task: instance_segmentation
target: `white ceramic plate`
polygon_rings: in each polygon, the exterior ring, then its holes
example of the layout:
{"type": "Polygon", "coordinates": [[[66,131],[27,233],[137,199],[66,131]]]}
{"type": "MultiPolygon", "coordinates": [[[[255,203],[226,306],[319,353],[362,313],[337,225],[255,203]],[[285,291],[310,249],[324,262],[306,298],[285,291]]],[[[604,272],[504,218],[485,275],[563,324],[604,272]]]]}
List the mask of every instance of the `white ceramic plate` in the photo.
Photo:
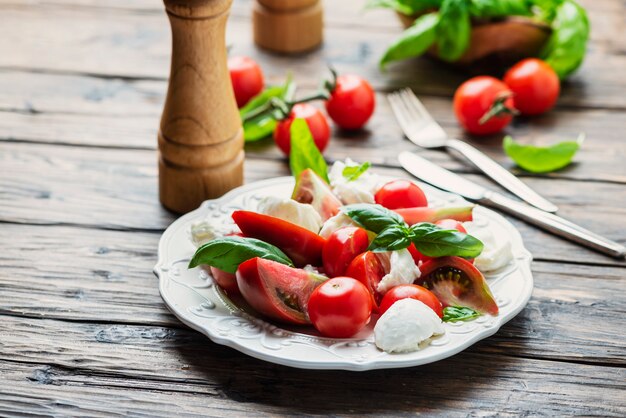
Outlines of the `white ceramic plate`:
{"type": "MultiPolygon", "coordinates": [[[[187,265],[195,249],[189,238],[189,230],[192,223],[207,218],[228,224],[233,222],[229,214],[238,209],[255,210],[259,199],[269,195],[289,198],[294,184],[292,177],[283,177],[254,183],[235,189],[219,199],[204,202],[199,208],[175,221],[161,237],[158,253],[159,260],[153,271],[159,278],[160,293],[168,308],[185,324],[206,335],[214,342],[232,347],[248,355],[271,362],[299,368],[361,370],[417,366],[447,358],[465,349],[478,341],[494,334],[504,324],[520,312],[529,300],[534,285],[530,269],[531,255],[524,247],[520,234],[509,222],[495,212],[479,206],[474,210],[474,222],[481,227],[488,228],[497,234],[504,234],[511,240],[514,258],[508,265],[486,277],[500,309],[498,317],[486,315],[469,322],[445,323],[445,334],[432,340],[429,345],[416,352],[397,354],[386,354],[375,347],[373,336],[375,317],[364,331],[349,339],[333,339],[320,337],[311,326],[293,329],[269,322],[235,306],[213,281],[209,274],[202,268],[187,269],[187,265]]],[[[461,198],[420,184],[426,192],[431,206],[453,206],[467,203],[461,198]]]]}

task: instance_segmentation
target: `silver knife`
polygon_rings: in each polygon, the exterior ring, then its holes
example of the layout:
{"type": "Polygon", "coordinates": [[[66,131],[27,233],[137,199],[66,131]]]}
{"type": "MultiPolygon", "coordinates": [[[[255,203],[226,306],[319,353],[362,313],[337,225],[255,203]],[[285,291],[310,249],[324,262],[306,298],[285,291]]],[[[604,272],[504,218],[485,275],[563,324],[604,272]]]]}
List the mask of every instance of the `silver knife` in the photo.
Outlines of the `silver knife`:
{"type": "Polygon", "coordinates": [[[616,258],[626,258],[626,247],[616,242],[600,236],[556,215],[543,211],[517,201],[473,183],[456,174],[436,165],[421,157],[407,151],[400,153],[398,158],[403,168],[423,181],[441,189],[458,194],[472,201],[501,210],[548,231],[582,245],[616,258]]]}

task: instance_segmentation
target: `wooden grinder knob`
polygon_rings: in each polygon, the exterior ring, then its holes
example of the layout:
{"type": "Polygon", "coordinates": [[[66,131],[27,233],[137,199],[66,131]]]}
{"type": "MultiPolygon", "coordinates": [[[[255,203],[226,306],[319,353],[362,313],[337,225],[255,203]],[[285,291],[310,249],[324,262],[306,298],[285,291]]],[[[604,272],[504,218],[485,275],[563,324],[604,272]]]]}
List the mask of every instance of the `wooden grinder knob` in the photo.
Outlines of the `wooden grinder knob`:
{"type": "Polygon", "coordinates": [[[218,197],[243,183],[243,131],[227,67],[227,55],[225,43],[225,26],[232,0],[164,0],[172,31],[172,54],[169,84],[158,136],[159,154],[159,182],[160,200],[165,207],[175,212],[184,213],[197,208],[205,199],[218,197]]]}
{"type": "Polygon", "coordinates": [[[255,43],[262,48],[282,53],[299,53],[313,49],[320,45],[323,39],[323,8],[320,0],[256,0],[253,9],[253,26],[255,43]]]}

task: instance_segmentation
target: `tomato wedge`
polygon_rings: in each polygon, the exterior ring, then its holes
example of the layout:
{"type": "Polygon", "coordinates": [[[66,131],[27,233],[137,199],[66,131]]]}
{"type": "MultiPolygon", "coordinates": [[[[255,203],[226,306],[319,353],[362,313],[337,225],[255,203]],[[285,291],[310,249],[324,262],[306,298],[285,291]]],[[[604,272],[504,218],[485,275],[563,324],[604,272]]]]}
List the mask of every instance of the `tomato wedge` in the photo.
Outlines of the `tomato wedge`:
{"type": "Polygon", "coordinates": [[[321,275],[300,269],[293,268],[277,262],[256,257],[241,264],[236,273],[238,287],[243,297],[254,309],[268,317],[287,323],[300,324],[306,324],[310,323],[307,312],[309,299],[313,291],[328,278],[321,275]]]}
{"type": "Polygon", "coordinates": [[[308,264],[318,266],[322,266],[322,251],[326,240],[322,237],[304,228],[276,217],[271,216],[249,211],[240,210],[233,212],[232,217],[235,222],[245,236],[258,239],[274,245],[278,247],[288,255],[297,267],[302,267],[308,264]]]}
{"type": "Polygon", "coordinates": [[[346,270],[345,276],[353,278],[364,284],[372,296],[374,303],[374,310],[376,311],[382,299],[382,295],[377,290],[378,285],[381,280],[386,274],[385,269],[379,258],[372,251],[367,251],[355,257],[346,270]]]}
{"type": "Polygon", "coordinates": [[[393,210],[397,213],[402,216],[407,224],[411,225],[422,222],[427,222],[434,223],[443,219],[451,219],[462,222],[468,221],[472,221],[473,217],[472,211],[475,205],[471,205],[469,206],[442,208],[420,207],[416,207],[397,209],[393,210]]]}
{"type": "Polygon", "coordinates": [[[498,314],[499,308],[483,275],[471,262],[459,257],[450,256],[437,258],[423,264],[420,268],[422,274],[416,283],[426,288],[435,294],[444,307],[451,306],[459,306],[472,308],[481,313],[498,314]]]}

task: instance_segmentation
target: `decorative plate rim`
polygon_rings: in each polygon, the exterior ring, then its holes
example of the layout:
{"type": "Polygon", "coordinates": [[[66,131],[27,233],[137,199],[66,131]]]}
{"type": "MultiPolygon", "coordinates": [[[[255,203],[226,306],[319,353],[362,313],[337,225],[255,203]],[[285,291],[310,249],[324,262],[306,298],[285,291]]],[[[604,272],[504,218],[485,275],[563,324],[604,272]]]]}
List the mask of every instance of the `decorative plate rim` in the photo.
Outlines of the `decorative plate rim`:
{"type": "MultiPolygon", "coordinates": [[[[231,347],[243,353],[261,360],[292,367],[307,369],[326,369],[360,371],[393,368],[412,367],[435,362],[459,353],[477,342],[494,334],[506,323],[516,316],[527,304],[533,291],[533,279],[530,267],[533,256],[524,246],[520,233],[511,223],[499,214],[481,206],[475,208],[491,219],[495,220],[507,230],[517,253],[515,260],[516,266],[525,280],[524,293],[515,308],[505,314],[496,316],[491,324],[477,332],[471,331],[473,335],[461,344],[431,356],[417,359],[410,357],[403,361],[398,361],[395,354],[382,353],[371,361],[357,361],[339,357],[335,360],[314,361],[298,360],[282,357],[279,350],[260,351],[242,343],[236,338],[225,335],[221,336],[216,330],[202,325],[185,309],[180,309],[167,291],[170,279],[164,266],[168,260],[166,252],[166,245],[173,234],[191,219],[199,218],[201,214],[210,212],[209,207],[227,203],[256,189],[283,185],[287,182],[293,182],[292,177],[276,177],[247,184],[234,189],[219,198],[205,201],[196,209],[180,217],[166,229],[159,240],[158,253],[158,260],[152,272],[159,278],[159,288],[160,294],[169,310],[184,324],[210,338],[213,342],[231,347]]],[[[262,329],[263,333],[270,331],[290,335],[295,339],[303,338],[309,340],[315,340],[330,346],[338,344],[358,344],[365,339],[333,339],[306,335],[282,329],[264,320],[245,313],[233,313],[228,304],[232,304],[221,291],[216,290],[217,299],[230,310],[233,318],[238,318],[262,329]]],[[[416,182],[432,193],[442,196],[453,196],[459,201],[464,201],[460,196],[416,182]]]]}

